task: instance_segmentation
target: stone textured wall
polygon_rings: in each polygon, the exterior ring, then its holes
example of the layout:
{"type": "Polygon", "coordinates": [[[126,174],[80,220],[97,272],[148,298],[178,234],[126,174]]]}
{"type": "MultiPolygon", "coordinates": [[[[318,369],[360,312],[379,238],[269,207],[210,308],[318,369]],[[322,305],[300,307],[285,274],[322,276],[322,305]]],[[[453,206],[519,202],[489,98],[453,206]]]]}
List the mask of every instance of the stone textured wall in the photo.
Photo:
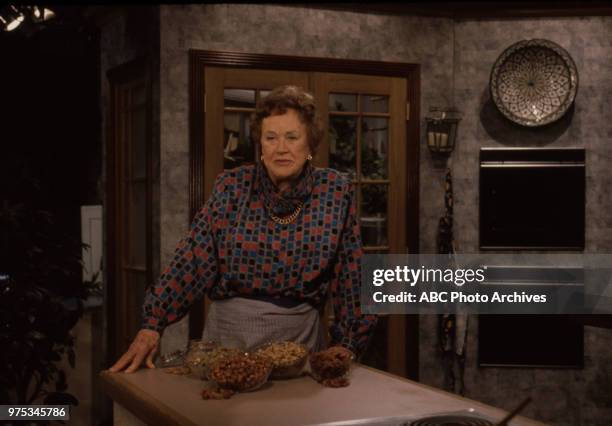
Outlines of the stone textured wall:
{"type": "MultiPolygon", "coordinates": [[[[586,253],[609,253],[612,248],[612,234],[611,219],[612,197],[608,189],[612,181],[612,175],[609,171],[612,137],[612,122],[609,118],[609,100],[612,96],[612,17],[586,17],[575,18],[460,21],[455,23],[455,101],[464,116],[459,129],[459,140],[452,160],[455,202],[455,233],[458,251],[466,253],[478,253],[478,151],[480,147],[517,146],[586,147],[587,178],[586,229],[586,253]],[[529,129],[514,125],[499,114],[490,98],[488,84],[492,65],[505,48],[518,41],[533,38],[549,39],[564,47],[574,59],[579,72],[579,86],[574,108],[558,122],[542,128],[529,129]]],[[[531,395],[534,401],[525,411],[526,415],[557,425],[608,424],[612,414],[612,356],[608,349],[612,344],[612,330],[585,327],[585,369],[578,370],[477,368],[477,317],[471,317],[465,377],[467,396],[509,409],[527,395],[531,395]]],[[[421,327],[421,380],[440,387],[443,381],[436,352],[435,318],[423,316],[421,327]]]]}

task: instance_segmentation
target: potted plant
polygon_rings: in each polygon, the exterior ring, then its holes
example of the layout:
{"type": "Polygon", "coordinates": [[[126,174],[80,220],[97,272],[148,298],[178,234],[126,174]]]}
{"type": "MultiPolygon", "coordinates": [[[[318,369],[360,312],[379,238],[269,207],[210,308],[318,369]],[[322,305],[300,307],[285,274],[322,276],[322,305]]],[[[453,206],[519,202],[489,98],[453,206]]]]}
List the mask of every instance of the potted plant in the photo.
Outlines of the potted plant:
{"type": "Polygon", "coordinates": [[[0,348],[0,404],[28,405],[35,402],[47,404],[78,404],[78,400],[67,392],[66,374],[58,364],[65,355],[73,369],[75,364],[74,339],[70,332],[83,313],[83,300],[88,296],[88,287],[81,281],[81,243],[57,225],[57,215],[37,205],[37,195],[41,190],[37,181],[26,175],[12,177],[11,182],[20,182],[12,187],[1,188],[6,196],[0,202],[0,348]]]}

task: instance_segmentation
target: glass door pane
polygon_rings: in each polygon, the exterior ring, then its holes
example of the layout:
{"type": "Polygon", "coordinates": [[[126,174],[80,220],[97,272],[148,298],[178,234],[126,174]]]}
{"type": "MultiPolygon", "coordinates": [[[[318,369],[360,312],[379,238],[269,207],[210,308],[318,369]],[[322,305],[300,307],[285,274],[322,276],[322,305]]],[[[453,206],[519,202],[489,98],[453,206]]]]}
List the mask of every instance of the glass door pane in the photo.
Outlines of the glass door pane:
{"type": "Polygon", "coordinates": [[[389,119],[385,118],[363,117],[361,129],[362,134],[361,139],[361,173],[363,179],[379,180],[388,178],[388,147],[389,129],[388,125],[389,119]]]}
{"type": "Polygon", "coordinates": [[[357,106],[358,100],[356,94],[351,94],[331,93],[329,96],[329,111],[352,112],[358,112],[357,106]]]}
{"type": "Polygon", "coordinates": [[[147,154],[146,109],[144,106],[136,106],[131,111],[131,118],[132,122],[131,131],[131,153],[130,157],[133,177],[139,179],[146,179],[147,171],[147,154]]]}
{"type": "Polygon", "coordinates": [[[229,108],[242,108],[255,109],[255,90],[241,89],[224,89],[224,107],[229,108]]]}
{"type": "Polygon", "coordinates": [[[379,251],[383,246],[388,246],[388,231],[387,216],[388,194],[388,189],[386,184],[361,184],[361,210],[360,220],[362,241],[364,246],[377,247],[379,251]]]}
{"type": "Polygon", "coordinates": [[[270,90],[224,88],[223,93],[223,161],[224,169],[229,169],[249,164],[254,164],[259,155],[257,147],[251,140],[250,135],[250,119],[255,110],[256,100],[266,96],[270,90]]]}
{"type": "Polygon", "coordinates": [[[250,137],[250,113],[244,112],[225,112],[224,117],[224,169],[231,169],[246,164],[253,164],[255,161],[255,148],[252,143],[250,137]]]}
{"type": "Polygon", "coordinates": [[[135,267],[146,268],[147,239],[146,232],[146,219],[147,214],[146,197],[146,182],[136,182],[130,183],[127,193],[127,206],[128,218],[126,232],[128,238],[126,242],[126,256],[124,260],[126,266],[135,267]]]}
{"type": "Polygon", "coordinates": [[[363,95],[361,98],[361,111],[364,113],[389,113],[389,97],[384,95],[363,95]]]}
{"type": "Polygon", "coordinates": [[[389,172],[388,158],[389,148],[389,116],[388,111],[389,99],[388,95],[373,95],[357,93],[338,93],[330,92],[328,96],[328,126],[329,166],[345,174],[354,183],[357,193],[359,209],[358,209],[363,245],[366,252],[388,252],[389,241],[388,210],[389,196],[388,198],[389,172]]]}
{"type": "Polygon", "coordinates": [[[347,175],[349,179],[354,180],[356,176],[357,129],[358,116],[335,116],[331,115],[329,121],[329,166],[347,175]]]}

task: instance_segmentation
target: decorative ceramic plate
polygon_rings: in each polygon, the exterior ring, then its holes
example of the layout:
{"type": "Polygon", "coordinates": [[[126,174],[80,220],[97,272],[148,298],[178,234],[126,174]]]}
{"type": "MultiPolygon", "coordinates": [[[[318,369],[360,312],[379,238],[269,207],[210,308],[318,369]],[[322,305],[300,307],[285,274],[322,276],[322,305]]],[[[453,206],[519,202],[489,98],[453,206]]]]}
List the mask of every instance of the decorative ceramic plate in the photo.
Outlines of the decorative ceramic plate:
{"type": "Polygon", "coordinates": [[[554,42],[541,39],[520,41],[507,48],[496,61],[491,72],[490,83],[491,96],[501,113],[510,120],[520,125],[532,127],[541,126],[555,121],[565,114],[575,99],[578,85],[578,76],[576,66],[568,52],[554,42]]]}

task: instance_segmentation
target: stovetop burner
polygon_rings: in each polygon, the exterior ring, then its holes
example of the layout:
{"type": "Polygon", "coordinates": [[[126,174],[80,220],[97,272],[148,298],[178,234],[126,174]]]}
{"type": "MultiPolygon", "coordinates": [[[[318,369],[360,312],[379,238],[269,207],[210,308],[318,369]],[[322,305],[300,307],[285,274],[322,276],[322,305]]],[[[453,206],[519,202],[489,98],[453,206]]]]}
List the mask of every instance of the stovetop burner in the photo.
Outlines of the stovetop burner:
{"type": "Polygon", "coordinates": [[[405,426],[493,426],[493,423],[487,420],[482,418],[464,415],[434,415],[415,420],[409,423],[405,423],[405,426]]]}

